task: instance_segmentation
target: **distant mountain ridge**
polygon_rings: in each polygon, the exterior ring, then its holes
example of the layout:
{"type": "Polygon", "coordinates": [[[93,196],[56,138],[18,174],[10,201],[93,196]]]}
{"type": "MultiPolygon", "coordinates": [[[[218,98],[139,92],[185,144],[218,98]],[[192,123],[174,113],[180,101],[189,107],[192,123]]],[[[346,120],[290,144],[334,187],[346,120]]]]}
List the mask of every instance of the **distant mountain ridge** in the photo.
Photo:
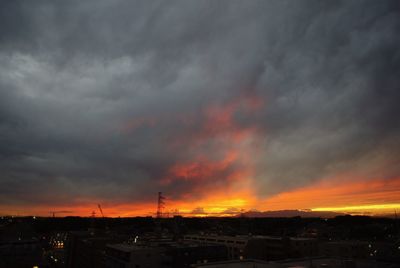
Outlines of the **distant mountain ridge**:
{"type": "Polygon", "coordinates": [[[306,218],[314,217],[329,218],[333,218],[337,216],[347,215],[343,213],[342,213],[327,211],[317,211],[319,212],[314,211],[292,210],[279,210],[275,211],[250,211],[239,214],[236,216],[241,217],[257,218],[266,217],[296,217],[298,216],[306,218]]]}

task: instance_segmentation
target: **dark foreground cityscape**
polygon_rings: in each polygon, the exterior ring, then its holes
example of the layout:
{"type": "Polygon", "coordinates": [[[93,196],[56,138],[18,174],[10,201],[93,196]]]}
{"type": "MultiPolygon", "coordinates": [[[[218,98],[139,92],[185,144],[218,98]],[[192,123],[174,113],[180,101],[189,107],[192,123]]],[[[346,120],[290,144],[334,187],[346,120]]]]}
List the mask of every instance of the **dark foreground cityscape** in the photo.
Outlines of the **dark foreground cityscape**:
{"type": "Polygon", "coordinates": [[[171,218],[136,217],[135,218],[69,217],[1,217],[0,228],[0,267],[46,267],[51,268],[76,267],[145,268],[167,267],[176,268],[192,267],[217,268],[227,267],[271,268],[330,267],[357,268],[400,267],[400,221],[396,218],[378,218],[363,216],[338,216],[334,218],[250,218],[244,217],[216,218],[189,218],[175,216],[171,218]]]}

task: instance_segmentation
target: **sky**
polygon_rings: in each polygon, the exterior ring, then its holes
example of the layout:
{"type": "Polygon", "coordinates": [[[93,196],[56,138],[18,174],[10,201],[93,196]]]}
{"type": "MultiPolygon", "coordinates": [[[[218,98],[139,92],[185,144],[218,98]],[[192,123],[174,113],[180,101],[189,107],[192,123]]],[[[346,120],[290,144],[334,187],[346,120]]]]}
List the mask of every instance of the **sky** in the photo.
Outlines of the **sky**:
{"type": "Polygon", "coordinates": [[[232,215],[245,211],[262,211],[290,209],[374,214],[391,213],[400,207],[400,7],[399,1],[323,1],[315,0],[293,1],[134,1],[108,0],[36,1],[2,0],[0,4],[0,215],[50,215],[52,210],[63,216],[74,215],[89,216],[100,203],[106,216],[154,215],[157,207],[157,194],[160,190],[166,198],[165,213],[187,215],[232,215]]]}

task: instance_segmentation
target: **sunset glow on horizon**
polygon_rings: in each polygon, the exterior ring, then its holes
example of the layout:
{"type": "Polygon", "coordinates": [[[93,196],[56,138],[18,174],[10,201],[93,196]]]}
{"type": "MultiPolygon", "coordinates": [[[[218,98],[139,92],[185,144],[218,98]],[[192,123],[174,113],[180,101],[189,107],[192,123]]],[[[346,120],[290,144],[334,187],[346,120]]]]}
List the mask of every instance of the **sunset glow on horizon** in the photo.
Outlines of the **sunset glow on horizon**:
{"type": "MultiPolygon", "coordinates": [[[[400,179],[387,182],[383,180],[362,181],[348,185],[340,183],[332,184],[331,181],[279,194],[266,199],[254,197],[254,192],[244,191],[228,194],[226,192],[214,193],[199,200],[170,200],[167,195],[164,217],[171,217],[177,215],[188,217],[207,217],[236,216],[249,211],[268,211],[295,210],[319,212],[337,212],[355,215],[368,215],[372,216],[387,215],[394,215],[400,208],[400,179]],[[385,187],[391,187],[390,191],[385,190],[385,187]]],[[[4,211],[2,215],[16,215],[25,216],[29,215],[44,216],[52,216],[53,211],[59,216],[78,216],[89,217],[94,210],[100,218],[96,202],[78,206],[59,206],[56,211],[51,207],[44,206],[25,210],[16,209],[7,211],[6,207],[0,207],[4,211]]],[[[111,204],[102,204],[106,217],[118,217],[155,216],[156,206],[156,197],[152,203],[111,204]]]]}

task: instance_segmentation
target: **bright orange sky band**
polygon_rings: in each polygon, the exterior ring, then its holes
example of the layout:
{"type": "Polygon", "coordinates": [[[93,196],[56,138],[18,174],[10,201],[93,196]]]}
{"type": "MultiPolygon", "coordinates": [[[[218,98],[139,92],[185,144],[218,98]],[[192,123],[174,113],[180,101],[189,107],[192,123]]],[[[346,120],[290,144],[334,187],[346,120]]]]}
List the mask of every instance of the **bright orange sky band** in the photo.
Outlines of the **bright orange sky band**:
{"type": "MultiPolygon", "coordinates": [[[[185,216],[231,216],[241,212],[251,210],[266,211],[295,209],[317,211],[332,211],[353,214],[380,215],[385,214],[393,214],[400,209],[400,179],[384,180],[378,180],[360,181],[345,183],[341,180],[334,181],[330,180],[322,181],[314,185],[282,193],[266,198],[258,198],[248,187],[236,192],[222,191],[196,201],[171,200],[167,198],[165,213],[170,216],[179,214],[185,216]]],[[[2,215],[25,215],[50,216],[52,211],[56,211],[56,216],[89,216],[94,210],[100,216],[97,206],[97,202],[87,202],[80,206],[58,206],[56,210],[48,205],[44,206],[27,207],[23,209],[19,207],[1,207],[2,215]]],[[[102,204],[104,212],[106,217],[154,216],[157,200],[155,195],[154,203],[102,204]]]]}

